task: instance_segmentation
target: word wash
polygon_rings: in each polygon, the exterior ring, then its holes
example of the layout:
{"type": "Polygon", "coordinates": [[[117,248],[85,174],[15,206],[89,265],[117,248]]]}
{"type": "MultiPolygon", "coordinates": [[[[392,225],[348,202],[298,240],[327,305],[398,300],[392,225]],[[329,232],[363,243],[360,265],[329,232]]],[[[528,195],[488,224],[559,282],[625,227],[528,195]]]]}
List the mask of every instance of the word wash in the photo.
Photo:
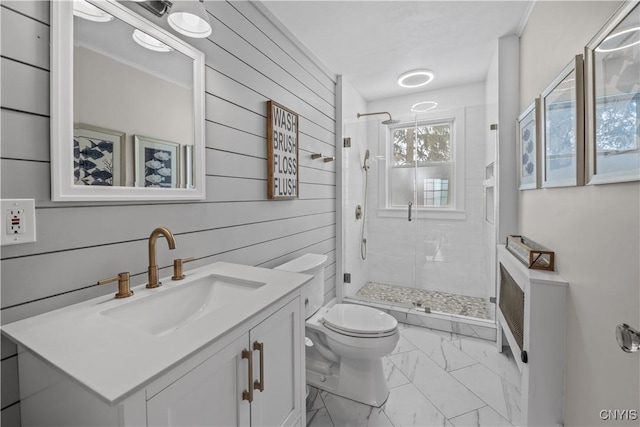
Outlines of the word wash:
{"type": "Polygon", "coordinates": [[[298,115],[292,111],[272,101],[268,101],[267,127],[268,155],[268,199],[290,199],[298,197],[298,115]]]}

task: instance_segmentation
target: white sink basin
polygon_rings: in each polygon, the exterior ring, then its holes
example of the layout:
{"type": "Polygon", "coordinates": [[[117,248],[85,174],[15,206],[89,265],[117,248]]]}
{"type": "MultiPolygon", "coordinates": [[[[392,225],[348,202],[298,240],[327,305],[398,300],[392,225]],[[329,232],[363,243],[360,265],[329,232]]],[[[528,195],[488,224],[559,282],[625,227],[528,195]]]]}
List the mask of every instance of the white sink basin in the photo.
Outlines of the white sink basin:
{"type": "Polygon", "coordinates": [[[154,335],[165,335],[191,322],[232,302],[237,302],[249,293],[265,285],[265,283],[212,274],[204,277],[177,284],[171,289],[162,289],[157,293],[101,312],[100,314],[123,324],[128,327],[133,327],[154,335]]]}

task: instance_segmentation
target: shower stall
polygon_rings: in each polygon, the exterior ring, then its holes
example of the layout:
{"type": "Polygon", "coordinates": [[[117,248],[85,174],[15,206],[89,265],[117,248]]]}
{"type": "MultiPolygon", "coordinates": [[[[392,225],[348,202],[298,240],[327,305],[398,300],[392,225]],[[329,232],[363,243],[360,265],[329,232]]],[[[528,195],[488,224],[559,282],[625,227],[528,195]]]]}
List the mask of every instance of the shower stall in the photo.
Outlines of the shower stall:
{"type": "Polygon", "coordinates": [[[388,112],[358,114],[344,120],[343,134],[350,142],[343,150],[343,210],[345,283],[342,296],[346,301],[374,306],[385,310],[401,321],[491,339],[495,337],[495,286],[494,273],[495,230],[493,224],[494,200],[491,182],[495,134],[489,129],[486,106],[477,104],[441,112],[406,115],[395,121],[388,112]]]}

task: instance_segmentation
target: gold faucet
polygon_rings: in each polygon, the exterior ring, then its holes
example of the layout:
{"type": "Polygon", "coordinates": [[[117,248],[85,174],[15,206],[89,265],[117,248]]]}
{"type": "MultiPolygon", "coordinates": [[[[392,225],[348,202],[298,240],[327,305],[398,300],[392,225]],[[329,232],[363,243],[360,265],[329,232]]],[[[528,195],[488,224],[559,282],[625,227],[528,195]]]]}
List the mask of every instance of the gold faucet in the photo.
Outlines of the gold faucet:
{"type": "Polygon", "coordinates": [[[148,283],[146,284],[146,288],[158,288],[161,284],[158,280],[158,267],[156,264],[156,244],[157,238],[160,234],[164,235],[167,240],[170,249],[172,250],[176,248],[174,236],[166,227],[159,227],[154,229],[149,238],[149,256],[148,279],[148,283]]]}

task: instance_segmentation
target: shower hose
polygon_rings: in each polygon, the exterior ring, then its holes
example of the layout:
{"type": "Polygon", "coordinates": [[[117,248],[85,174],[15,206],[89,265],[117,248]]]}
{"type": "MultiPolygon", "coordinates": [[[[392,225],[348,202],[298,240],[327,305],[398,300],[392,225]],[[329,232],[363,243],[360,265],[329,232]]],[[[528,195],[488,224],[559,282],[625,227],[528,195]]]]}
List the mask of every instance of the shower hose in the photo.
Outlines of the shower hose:
{"type": "Polygon", "coordinates": [[[367,242],[364,236],[364,232],[367,207],[367,198],[368,176],[368,170],[364,167],[365,175],[365,179],[363,201],[363,209],[361,229],[361,243],[360,248],[361,256],[362,260],[365,260],[367,256],[367,248],[366,244],[367,242]]]}

